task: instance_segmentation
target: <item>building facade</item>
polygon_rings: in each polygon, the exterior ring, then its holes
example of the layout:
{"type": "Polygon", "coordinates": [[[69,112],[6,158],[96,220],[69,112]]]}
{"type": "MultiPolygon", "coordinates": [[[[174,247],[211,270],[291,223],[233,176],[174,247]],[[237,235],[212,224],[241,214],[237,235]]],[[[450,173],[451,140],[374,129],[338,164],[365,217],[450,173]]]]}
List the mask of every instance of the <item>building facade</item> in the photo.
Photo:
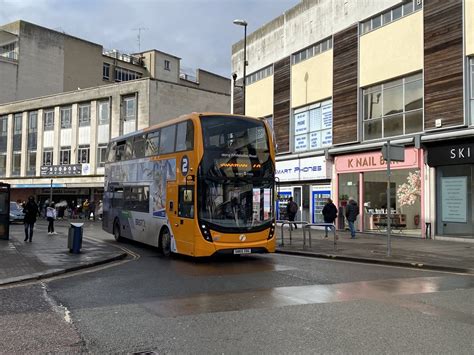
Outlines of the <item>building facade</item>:
{"type": "Polygon", "coordinates": [[[282,207],[289,194],[293,194],[301,207],[301,219],[309,221],[321,220],[320,207],[328,195],[343,209],[349,197],[354,197],[360,205],[359,230],[378,231],[385,229],[388,208],[393,216],[392,223],[403,234],[424,237],[430,236],[474,239],[474,166],[472,162],[474,127],[474,0],[437,1],[433,0],[352,0],[305,0],[247,36],[247,77],[245,83],[245,108],[242,101],[243,40],[232,46],[232,66],[239,79],[232,88],[233,112],[266,117],[272,122],[278,151],[277,172],[280,183],[282,207]],[[387,187],[387,165],[380,148],[389,141],[403,147],[405,161],[391,163],[391,185],[387,187]],[[387,201],[388,187],[392,196],[389,207],[387,201]],[[328,174],[312,174],[317,170],[328,174]]]}

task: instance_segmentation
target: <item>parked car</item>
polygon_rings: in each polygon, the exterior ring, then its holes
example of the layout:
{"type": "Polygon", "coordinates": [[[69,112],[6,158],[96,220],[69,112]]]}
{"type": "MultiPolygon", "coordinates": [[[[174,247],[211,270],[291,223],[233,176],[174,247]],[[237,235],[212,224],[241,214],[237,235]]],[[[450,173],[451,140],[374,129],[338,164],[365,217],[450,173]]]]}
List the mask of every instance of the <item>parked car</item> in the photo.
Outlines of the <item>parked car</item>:
{"type": "Polygon", "coordinates": [[[17,222],[23,222],[24,220],[25,215],[23,212],[23,207],[18,204],[18,203],[11,201],[10,204],[10,223],[17,222]]]}

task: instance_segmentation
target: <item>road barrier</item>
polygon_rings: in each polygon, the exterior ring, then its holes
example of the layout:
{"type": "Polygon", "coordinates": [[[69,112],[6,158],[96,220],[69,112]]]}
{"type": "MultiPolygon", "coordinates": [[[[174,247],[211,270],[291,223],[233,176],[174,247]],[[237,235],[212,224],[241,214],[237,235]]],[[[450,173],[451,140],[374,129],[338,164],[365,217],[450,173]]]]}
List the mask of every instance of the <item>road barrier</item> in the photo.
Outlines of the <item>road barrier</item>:
{"type": "Polygon", "coordinates": [[[292,242],[292,225],[302,225],[303,227],[303,234],[305,239],[305,231],[304,226],[308,224],[308,222],[306,221],[297,221],[281,220],[277,220],[276,223],[281,223],[281,242],[280,246],[284,246],[284,230],[283,228],[285,224],[288,224],[290,227],[289,231],[290,241],[290,246],[292,242]]]}
{"type": "Polygon", "coordinates": [[[308,241],[309,239],[309,246],[311,249],[311,243],[312,239],[311,228],[314,227],[323,227],[331,229],[333,232],[333,247],[335,252],[337,249],[337,241],[336,228],[334,224],[330,223],[308,223],[303,226],[303,249],[305,249],[306,245],[306,234],[304,231],[307,227],[309,235],[308,241]]]}

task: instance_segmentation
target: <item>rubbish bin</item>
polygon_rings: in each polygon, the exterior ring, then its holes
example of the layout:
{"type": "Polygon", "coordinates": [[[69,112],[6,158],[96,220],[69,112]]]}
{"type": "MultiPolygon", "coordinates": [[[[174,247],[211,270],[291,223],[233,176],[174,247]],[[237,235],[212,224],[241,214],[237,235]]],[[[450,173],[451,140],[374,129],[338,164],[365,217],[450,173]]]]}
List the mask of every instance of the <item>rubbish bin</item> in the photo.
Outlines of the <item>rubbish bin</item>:
{"type": "Polygon", "coordinates": [[[83,223],[71,223],[68,234],[68,248],[70,252],[76,254],[80,253],[80,250],[82,246],[83,228],[83,223]]]}

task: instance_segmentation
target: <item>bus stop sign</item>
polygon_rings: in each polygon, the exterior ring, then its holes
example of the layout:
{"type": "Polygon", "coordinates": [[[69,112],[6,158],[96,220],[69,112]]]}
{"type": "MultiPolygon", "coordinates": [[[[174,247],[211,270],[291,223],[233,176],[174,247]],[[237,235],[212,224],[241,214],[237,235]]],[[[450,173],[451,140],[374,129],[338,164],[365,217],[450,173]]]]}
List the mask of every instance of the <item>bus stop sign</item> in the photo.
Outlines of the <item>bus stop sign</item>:
{"type": "Polygon", "coordinates": [[[405,161],[405,157],[404,155],[405,151],[405,147],[403,145],[399,145],[387,143],[385,143],[382,148],[382,153],[383,157],[387,162],[390,158],[391,161],[403,162],[405,161]]]}
{"type": "Polygon", "coordinates": [[[10,184],[0,183],[0,239],[9,240],[9,231],[10,209],[10,184]]]}

